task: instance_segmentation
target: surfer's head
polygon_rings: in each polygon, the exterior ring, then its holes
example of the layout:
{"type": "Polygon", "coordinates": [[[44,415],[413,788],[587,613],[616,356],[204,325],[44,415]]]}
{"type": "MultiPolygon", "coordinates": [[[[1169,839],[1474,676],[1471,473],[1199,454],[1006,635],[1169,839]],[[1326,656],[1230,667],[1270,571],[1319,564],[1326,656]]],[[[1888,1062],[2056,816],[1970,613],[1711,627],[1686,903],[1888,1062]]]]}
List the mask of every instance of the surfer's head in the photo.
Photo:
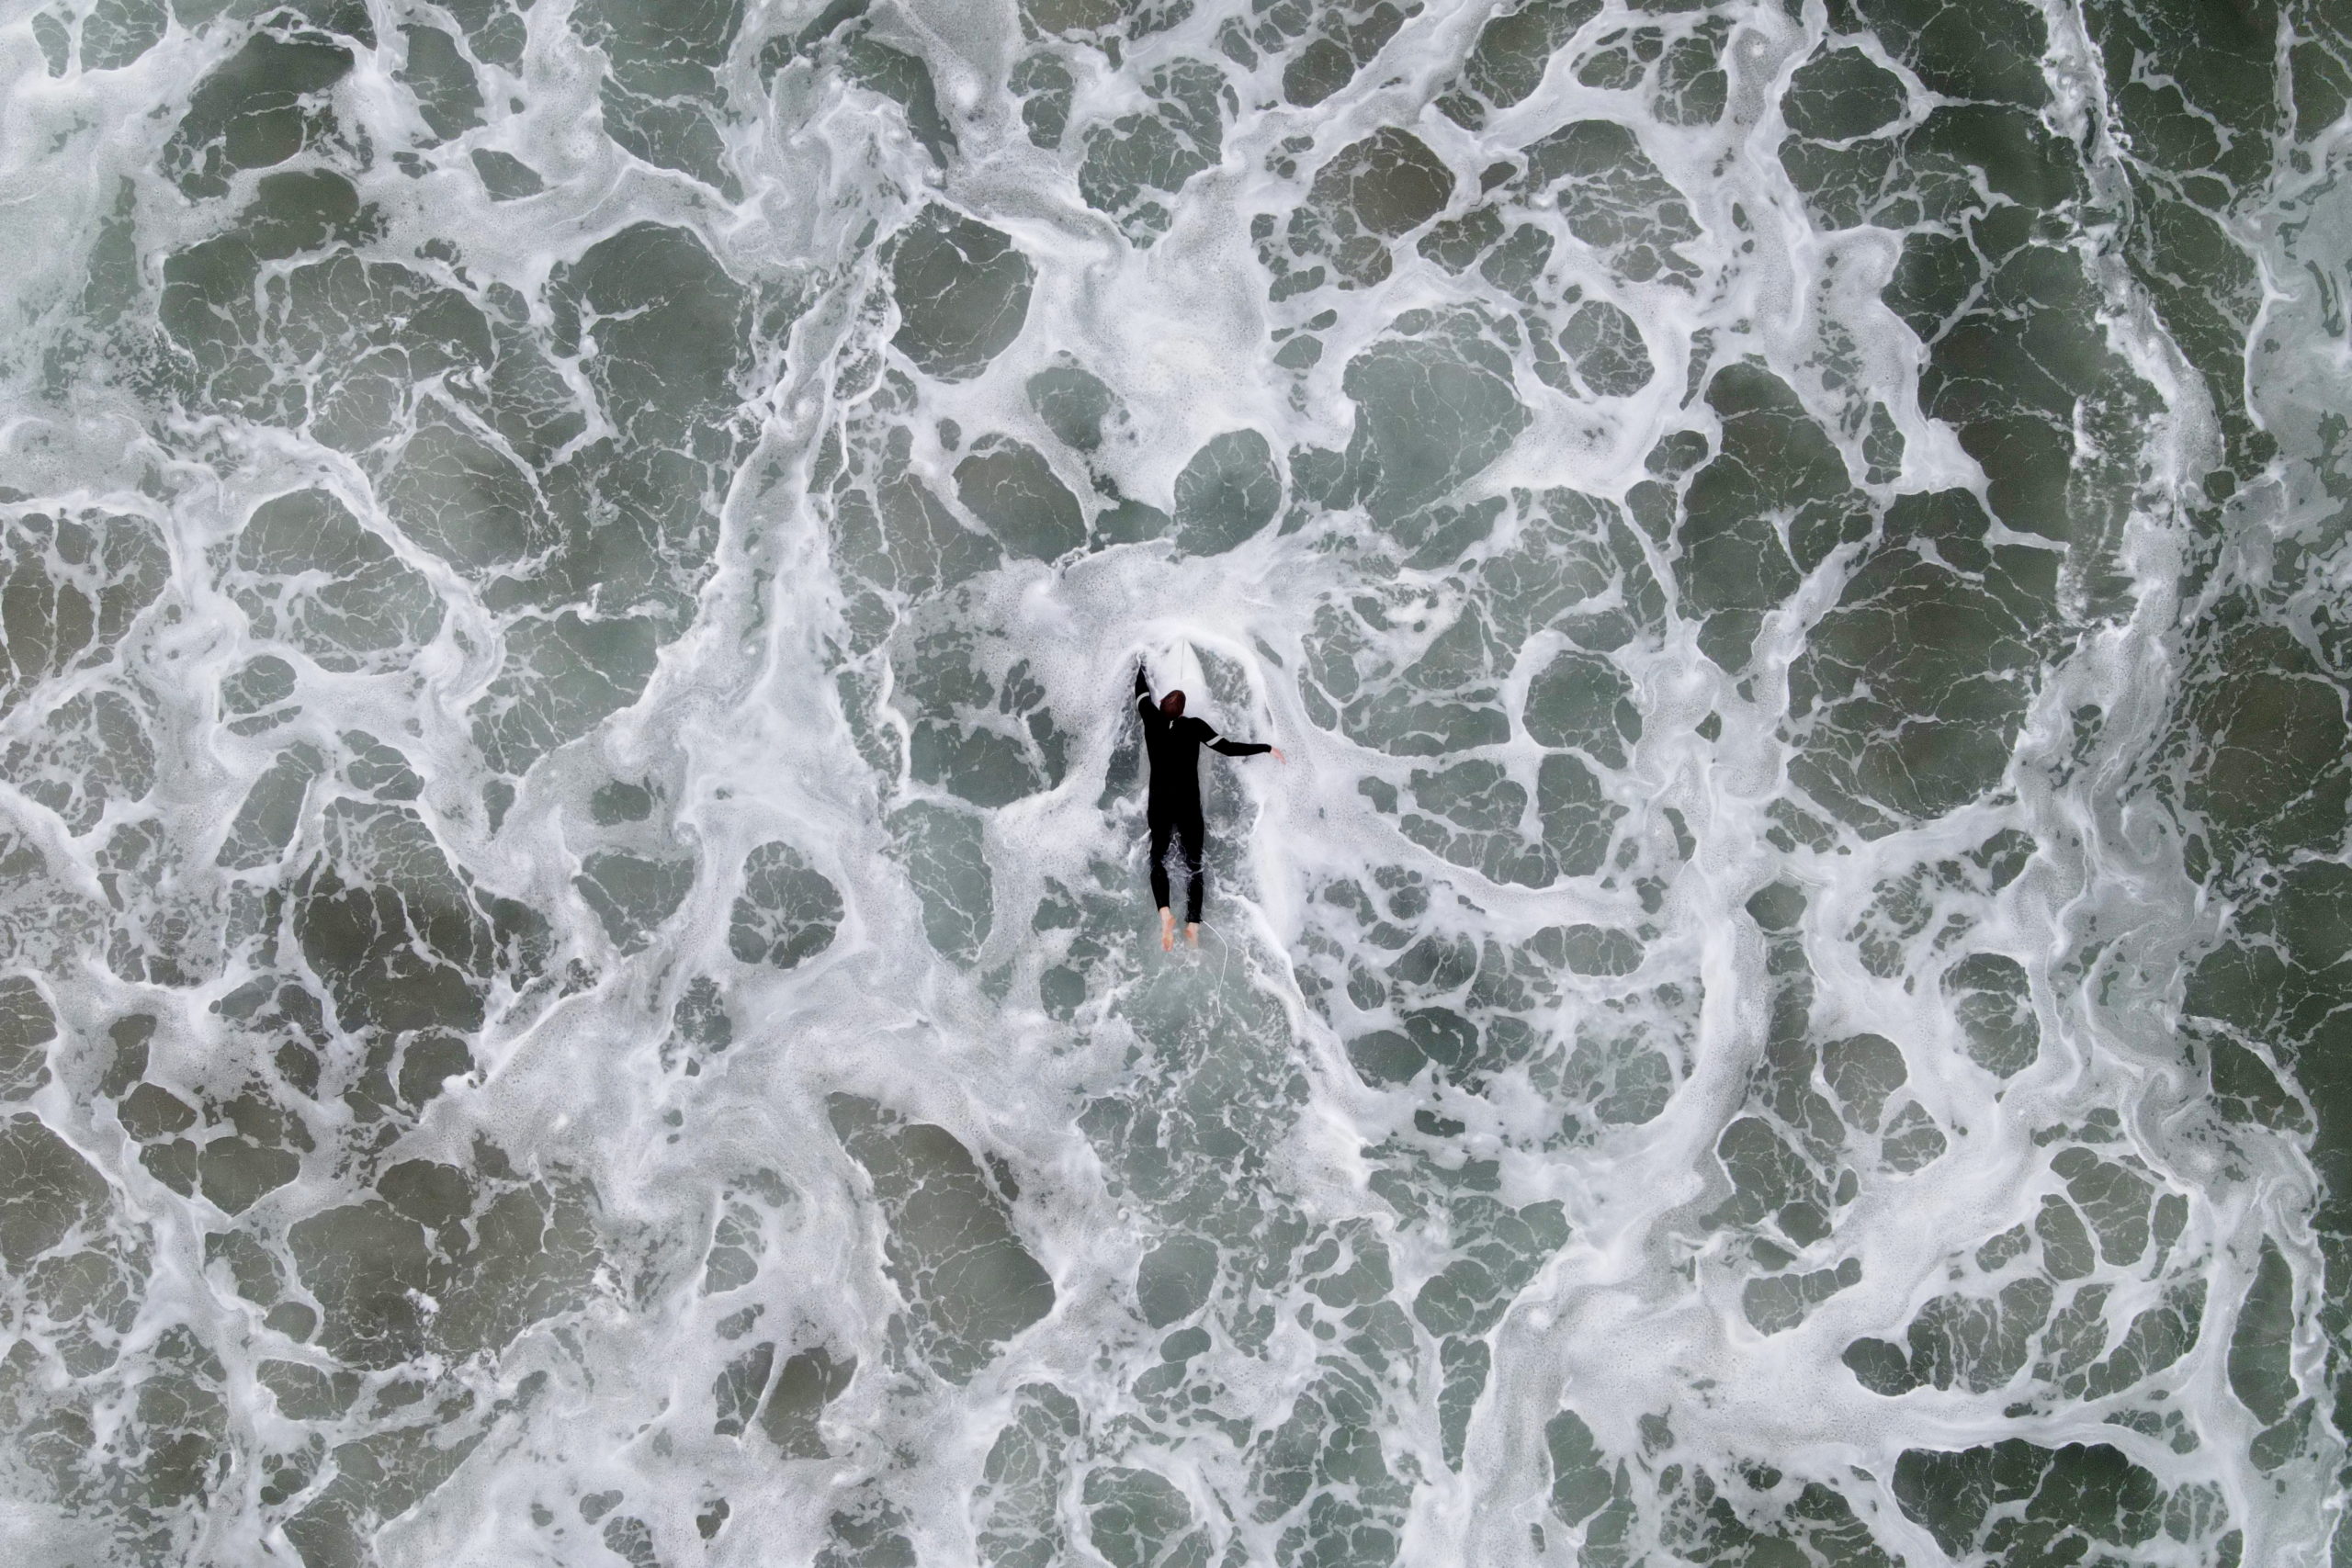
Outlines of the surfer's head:
{"type": "Polygon", "coordinates": [[[1183,713],[1185,705],[1185,694],[1180,690],[1169,692],[1162,699],[1159,705],[1163,714],[1170,717],[1180,716],[1183,713]]]}

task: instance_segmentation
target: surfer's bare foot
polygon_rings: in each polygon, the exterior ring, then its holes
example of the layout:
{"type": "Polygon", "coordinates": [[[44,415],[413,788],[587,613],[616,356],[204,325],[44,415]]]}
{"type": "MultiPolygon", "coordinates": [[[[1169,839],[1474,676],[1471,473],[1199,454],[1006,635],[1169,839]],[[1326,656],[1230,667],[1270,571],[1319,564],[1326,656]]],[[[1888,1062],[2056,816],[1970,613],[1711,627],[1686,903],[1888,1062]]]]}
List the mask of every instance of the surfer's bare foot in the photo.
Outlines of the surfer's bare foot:
{"type": "Polygon", "coordinates": [[[1196,922],[1188,924],[1186,928],[1186,934],[1187,942],[1190,946],[1197,948],[1199,942],[1198,932],[1200,928],[1196,922]]]}
{"type": "Polygon", "coordinates": [[[1173,951],[1173,928],[1174,924],[1172,911],[1164,908],[1159,911],[1161,919],[1160,944],[1163,951],[1173,951]]]}

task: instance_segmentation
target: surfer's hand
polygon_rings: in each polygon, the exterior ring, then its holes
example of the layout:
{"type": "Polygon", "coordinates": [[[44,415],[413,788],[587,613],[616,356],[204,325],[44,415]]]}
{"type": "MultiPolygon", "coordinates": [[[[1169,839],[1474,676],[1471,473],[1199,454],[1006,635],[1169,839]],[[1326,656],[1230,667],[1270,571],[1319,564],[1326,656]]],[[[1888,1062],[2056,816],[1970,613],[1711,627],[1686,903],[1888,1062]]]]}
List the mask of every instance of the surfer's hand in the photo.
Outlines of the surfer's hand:
{"type": "Polygon", "coordinates": [[[1282,750],[1277,747],[1270,747],[1270,754],[1278,762],[1284,762],[1285,759],[1282,750]]]}

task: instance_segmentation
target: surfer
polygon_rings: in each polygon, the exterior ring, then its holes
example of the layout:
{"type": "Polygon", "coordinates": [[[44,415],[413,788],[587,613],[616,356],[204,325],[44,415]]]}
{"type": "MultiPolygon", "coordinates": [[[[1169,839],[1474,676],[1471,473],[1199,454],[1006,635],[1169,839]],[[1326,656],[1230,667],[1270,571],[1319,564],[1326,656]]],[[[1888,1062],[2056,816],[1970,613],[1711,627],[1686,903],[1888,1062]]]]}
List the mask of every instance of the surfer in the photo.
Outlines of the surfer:
{"type": "Polygon", "coordinates": [[[1235,741],[1221,738],[1204,720],[1184,716],[1185,696],[1180,689],[1154,703],[1146,670],[1139,664],[1136,679],[1136,708],[1143,721],[1149,764],[1148,814],[1150,834],[1150,883],[1160,915],[1162,950],[1173,949],[1173,929],[1170,881],[1164,863],[1172,839],[1180,844],[1188,868],[1186,933],[1188,942],[1196,946],[1204,892],[1203,845],[1204,829],[1198,780],[1197,753],[1204,743],[1226,756],[1243,757],[1270,752],[1280,762],[1283,753],[1270,745],[1235,741]]]}

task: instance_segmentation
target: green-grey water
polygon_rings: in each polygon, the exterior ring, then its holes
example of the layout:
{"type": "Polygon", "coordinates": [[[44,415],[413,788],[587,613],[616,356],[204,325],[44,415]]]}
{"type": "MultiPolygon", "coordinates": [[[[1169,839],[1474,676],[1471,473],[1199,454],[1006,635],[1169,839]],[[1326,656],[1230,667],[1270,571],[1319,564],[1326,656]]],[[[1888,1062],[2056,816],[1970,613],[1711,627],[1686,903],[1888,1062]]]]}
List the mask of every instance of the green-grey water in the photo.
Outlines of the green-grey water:
{"type": "Polygon", "coordinates": [[[2345,1382],[2352,1218],[2352,16],[2324,0],[14,0],[0,19],[0,1559],[29,1565],[817,1564],[823,1568],[1382,1568],[1393,1564],[2185,1568],[2351,1563],[2345,1382]],[[1130,679],[1138,661],[1216,725],[1288,757],[1208,763],[1210,905],[1199,952],[1157,950],[1130,679]]]}

